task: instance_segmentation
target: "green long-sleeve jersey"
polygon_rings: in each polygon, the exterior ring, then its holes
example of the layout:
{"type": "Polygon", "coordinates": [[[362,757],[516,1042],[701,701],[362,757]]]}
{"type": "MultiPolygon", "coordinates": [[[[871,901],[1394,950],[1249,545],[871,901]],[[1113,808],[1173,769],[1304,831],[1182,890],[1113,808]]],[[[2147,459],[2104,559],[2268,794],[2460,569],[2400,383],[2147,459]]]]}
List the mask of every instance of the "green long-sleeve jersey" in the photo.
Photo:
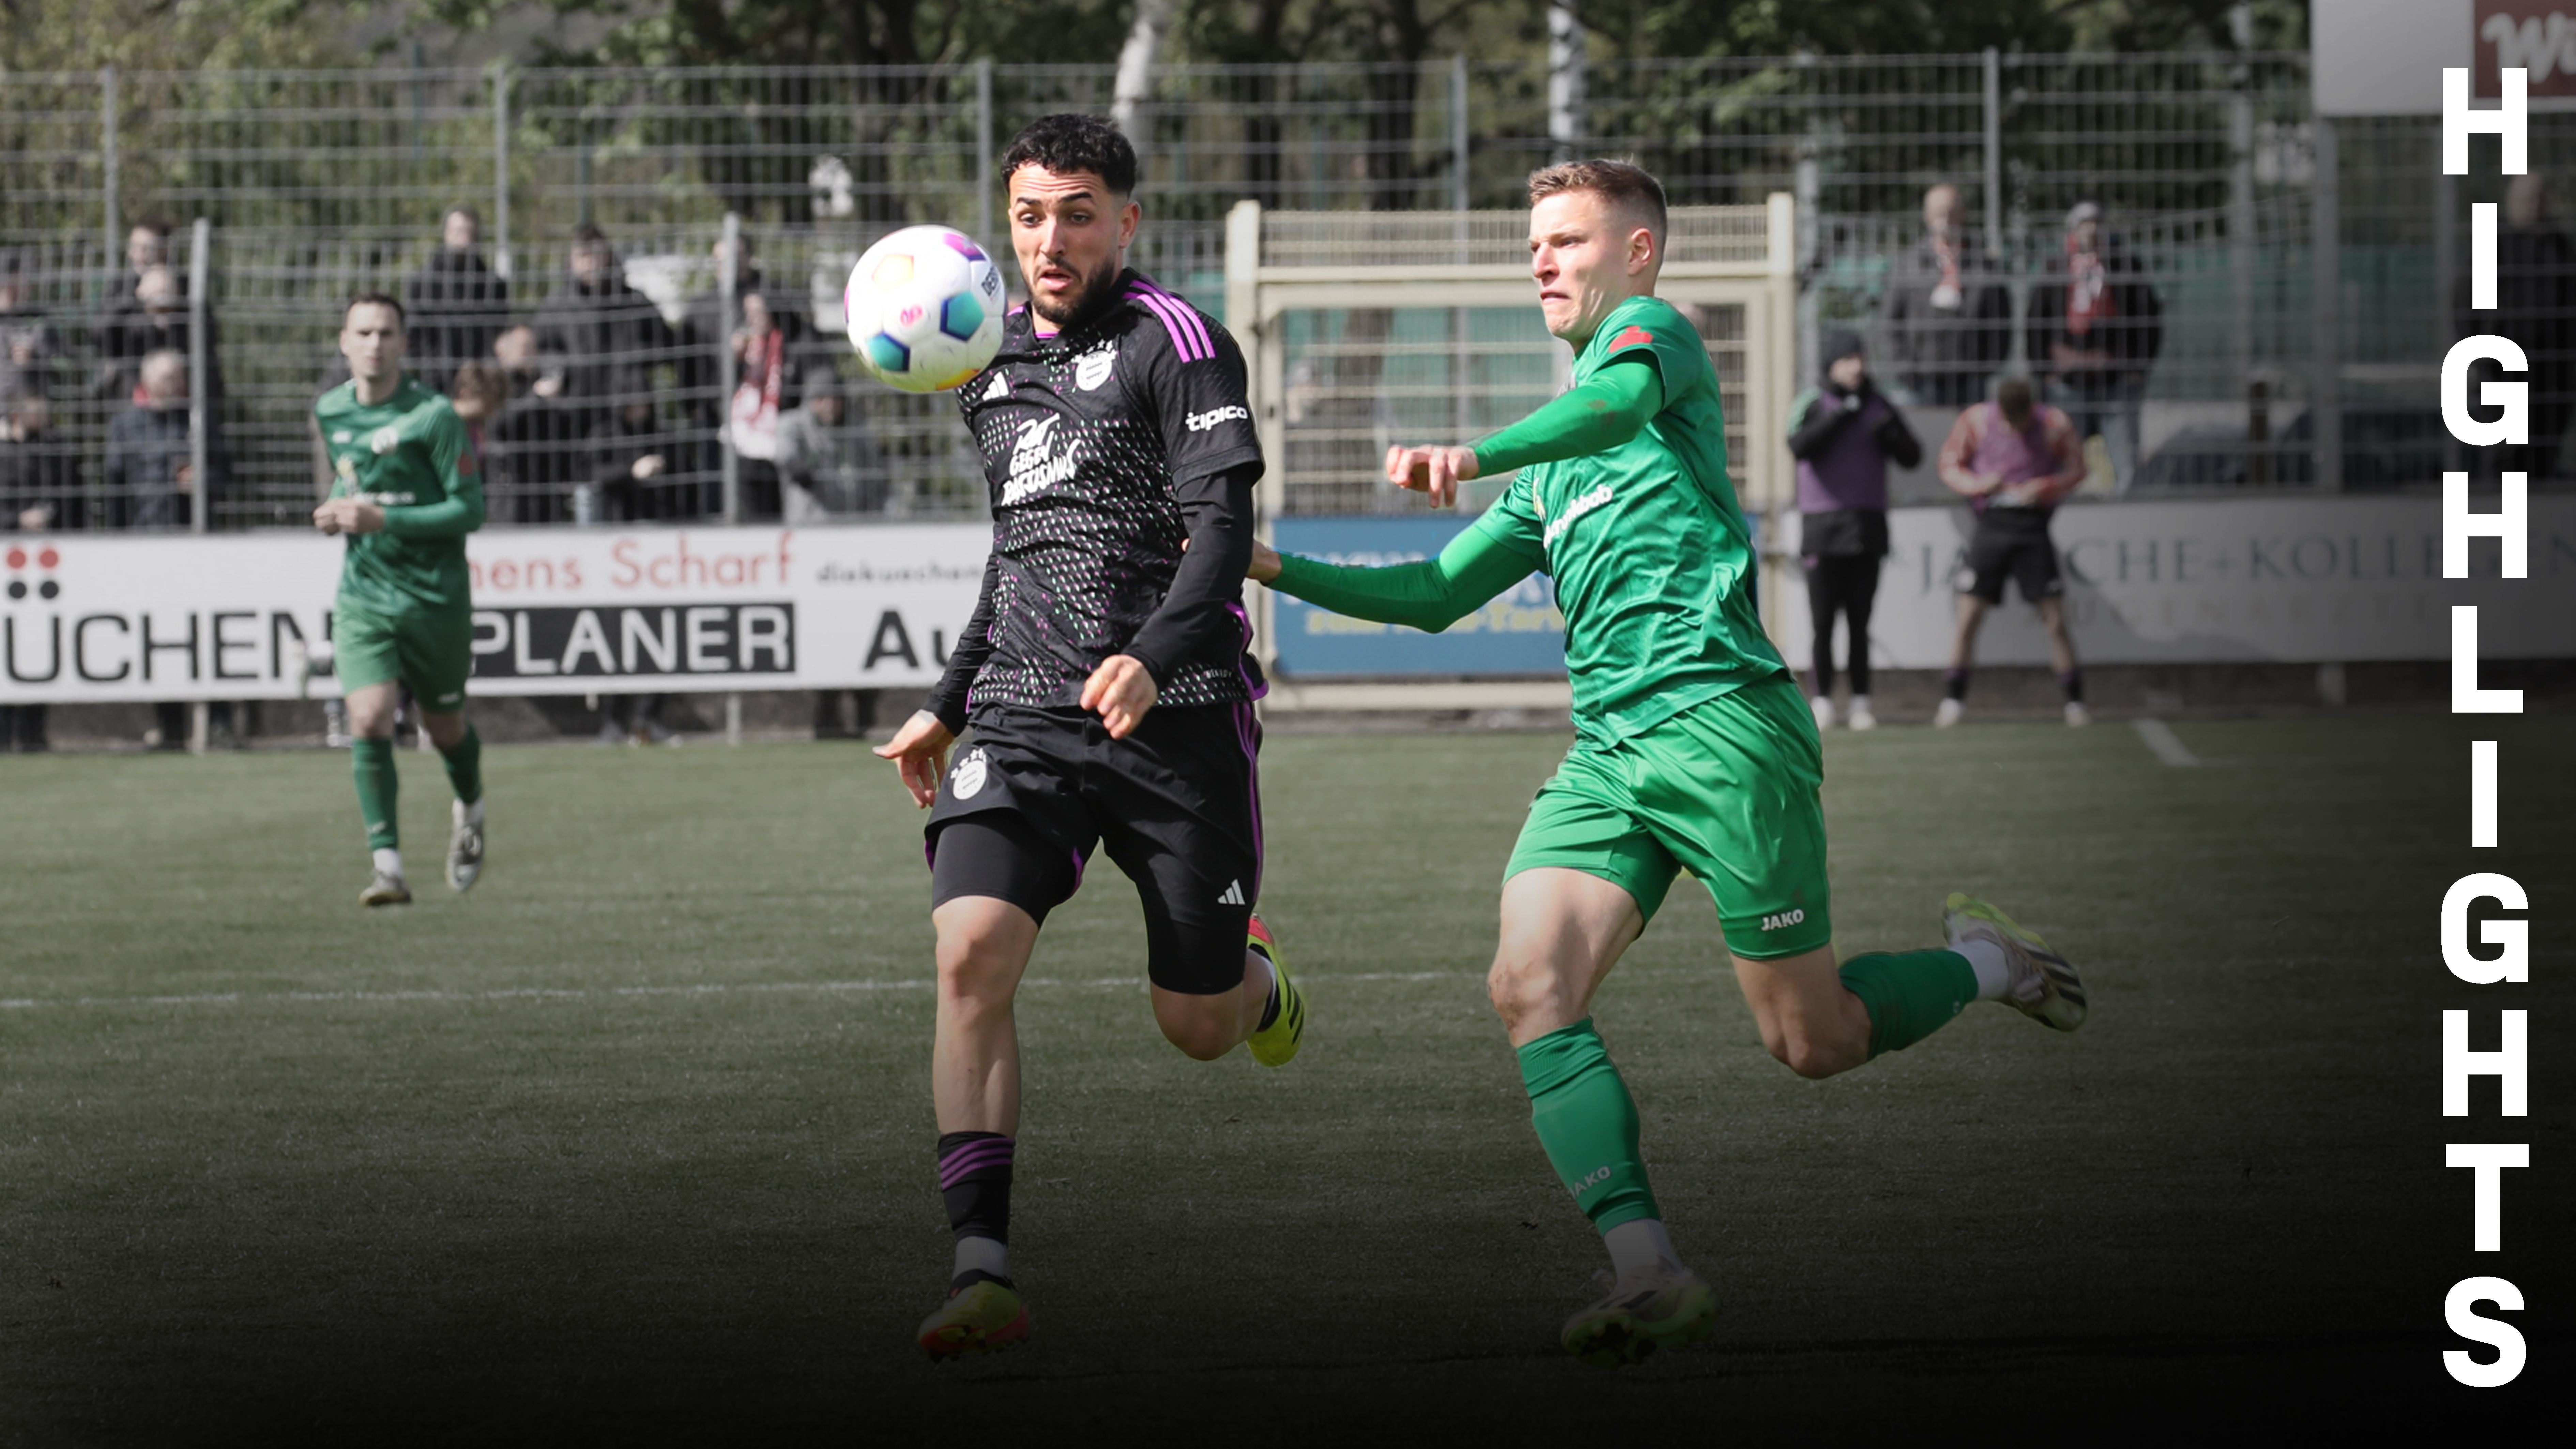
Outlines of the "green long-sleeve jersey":
{"type": "Polygon", "coordinates": [[[338,605],[390,616],[471,609],[464,537],[484,522],[485,505],[477,458],[465,426],[445,397],[406,374],[390,399],[372,406],[358,401],[354,381],[332,388],[317,401],[315,417],[335,475],[331,496],[356,498],[379,505],[386,519],[382,531],[348,535],[338,605]]]}
{"type": "Polygon", "coordinates": [[[1648,728],[1692,705],[1786,670],[1755,615],[1756,560],[1751,534],[1728,479],[1719,383],[1698,333],[1673,306],[1650,296],[1620,303],[1576,355],[1574,391],[1476,447],[1482,471],[1523,465],[1504,495],[1433,561],[1378,569],[1343,567],[1287,555],[1276,588],[1345,615],[1438,630],[1538,568],[1553,577],[1565,625],[1576,725],[1587,736],[1616,738],[1648,728]]]}

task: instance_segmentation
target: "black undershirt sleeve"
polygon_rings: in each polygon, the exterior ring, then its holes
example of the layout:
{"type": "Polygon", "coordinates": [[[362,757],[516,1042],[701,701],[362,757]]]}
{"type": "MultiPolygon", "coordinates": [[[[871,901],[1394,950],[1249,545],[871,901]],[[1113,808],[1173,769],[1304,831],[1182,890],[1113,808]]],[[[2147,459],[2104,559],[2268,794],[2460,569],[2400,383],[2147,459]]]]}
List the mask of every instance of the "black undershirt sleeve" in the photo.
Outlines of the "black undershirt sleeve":
{"type": "Polygon", "coordinates": [[[1922,445],[1899,410],[1890,404],[1886,416],[1878,426],[1876,437],[1882,449],[1900,468],[1911,469],[1920,465],[1923,455],[1922,445]]]}
{"type": "Polygon", "coordinates": [[[1245,574],[1251,560],[1255,529],[1253,490],[1264,469],[1256,459],[1175,486],[1175,496],[1184,517],[1189,543],[1163,602],[1123,650],[1143,664],[1160,689],[1179,666],[1194,661],[1228,665],[1239,657],[1245,645],[1243,620],[1232,606],[1239,606],[1245,574]]]}
{"type": "Polygon", "coordinates": [[[970,689],[993,647],[991,633],[995,612],[994,598],[998,579],[998,550],[989,558],[975,609],[950,656],[943,676],[923,706],[937,717],[952,735],[962,733],[967,724],[967,705],[970,689]]]}
{"type": "Polygon", "coordinates": [[[1788,439],[1792,456],[1803,460],[1814,458],[1858,414],[1859,406],[1844,406],[1836,394],[1821,391],[1788,439]]]}

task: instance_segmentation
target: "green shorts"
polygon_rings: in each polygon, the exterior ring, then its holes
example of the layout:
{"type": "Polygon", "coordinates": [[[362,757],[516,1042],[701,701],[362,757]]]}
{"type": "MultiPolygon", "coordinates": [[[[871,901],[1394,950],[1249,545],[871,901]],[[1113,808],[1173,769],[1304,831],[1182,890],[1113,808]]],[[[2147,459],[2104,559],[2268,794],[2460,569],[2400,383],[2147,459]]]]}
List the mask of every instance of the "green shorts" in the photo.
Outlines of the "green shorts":
{"type": "Polygon", "coordinates": [[[344,605],[336,607],[332,622],[334,668],[344,694],[374,685],[400,680],[409,686],[415,699],[428,713],[454,713],[464,706],[466,682],[472,671],[473,624],[470,611],[386,615],[344,605]]]}
{"type": "Polygon", "coordinates": [[[1779,958],[1827,946],[1832,938],[1821,803],[1821,750],[1810,707],[1793,679],[1784,676],[1704,701],[1633,737],[1600,746],[1581,740],[1536,797],[1507,867],[1506,878],[1539,866],[1580,870],[1626,889],[1651,921],[1679,870],[1688,870],[1709,886],[1731,953],[1750,959],[1779,958]]]}

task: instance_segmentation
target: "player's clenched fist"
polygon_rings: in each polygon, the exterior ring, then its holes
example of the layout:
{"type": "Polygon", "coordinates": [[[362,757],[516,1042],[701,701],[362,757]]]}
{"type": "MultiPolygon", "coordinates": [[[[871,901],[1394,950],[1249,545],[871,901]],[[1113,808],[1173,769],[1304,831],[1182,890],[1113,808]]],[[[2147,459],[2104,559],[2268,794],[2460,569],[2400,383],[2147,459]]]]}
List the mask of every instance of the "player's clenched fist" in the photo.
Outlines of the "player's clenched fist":
{"type": "Polygon", "coordinates": [[[934,803],[950,745],[956,736],[929,710],[916,711],[887,744],[873,748],[876,755],[897,762],[900,776],[919,807],[927,808],[934,803]]]}
{"type": "Polygon", "coordinates": [[[1426,493],[1434,506],[1447,507],[1456,500],[1458,483],[1479,477],[1479,465],[1473,448],[1453,446],[1417,446],[1391,445],[1386,458],[1386,474],[1389,481],[1401,487],[1426,493]]]}
{"type": "Polygon", "coordinates": [[[1080,700],[1082,708],[1100,713],[1112,739],[1126,738],[1155,703],[1159,692],[1150,672],[1134,657],[1122,654],[1107,658],[1087,679],[1080,700]]]}

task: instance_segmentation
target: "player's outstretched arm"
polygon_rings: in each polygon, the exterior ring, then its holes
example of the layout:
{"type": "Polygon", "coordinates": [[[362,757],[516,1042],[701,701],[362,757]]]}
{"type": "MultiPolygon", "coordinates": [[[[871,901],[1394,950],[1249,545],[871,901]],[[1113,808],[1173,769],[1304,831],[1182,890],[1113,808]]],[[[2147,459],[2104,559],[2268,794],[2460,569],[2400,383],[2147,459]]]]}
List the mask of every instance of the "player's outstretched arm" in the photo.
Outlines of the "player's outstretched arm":
{"type": "Polygon", "coordinates": [[[1277,552],[1258,544],[1247,576],[1293,596],[1345,616],[1438,632],[1519,582],[1544,561],[1517,547],[1492,521],[1499,508],[1454,537],[1435,560],[1379,567],[1342,566],[1277,552]]]}
{"type": "Polygon", "coordinates": [[[876,755],[897,762],[900,777],[919,807],[928,808],[936,799],[939,780],[945,771],[947,754],[956,736],[937,716],[926,708],[913,714],[887,744],[873,748],[876,755]]]}
{"type": "Polygon", "coordinates": [[[1447,506],[1456,499],[1456,483],[1515,468],[1598,453],[1630,441],[1661,411],[1665,401],[1660,375],[1642,352],[1631,364],[1609,366],[1525,418],[1469,448],[1395,446],[1388,451],[1386,469],[1390,483],[1426,493],[1434,506],[1447,506]]]}

